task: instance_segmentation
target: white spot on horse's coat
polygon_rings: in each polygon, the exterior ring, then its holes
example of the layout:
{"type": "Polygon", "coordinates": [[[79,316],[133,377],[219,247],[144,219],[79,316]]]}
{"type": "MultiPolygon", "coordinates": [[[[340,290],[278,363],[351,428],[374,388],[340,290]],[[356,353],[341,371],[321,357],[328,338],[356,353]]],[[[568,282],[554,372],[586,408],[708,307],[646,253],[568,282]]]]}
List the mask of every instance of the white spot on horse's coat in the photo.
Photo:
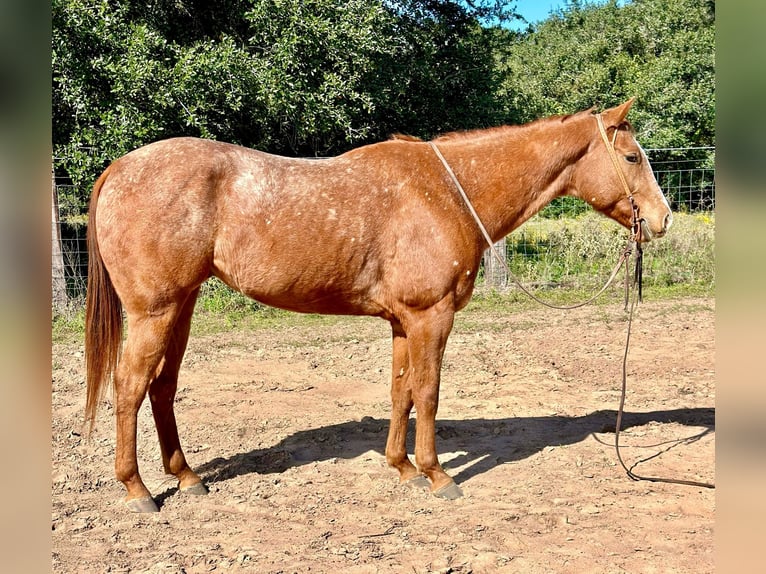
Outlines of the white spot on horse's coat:
{"type": "Polygon", "coordinates": [[[591,198],[591,201],[594,202],[596,201],[596,197],[595,196],[591,198]]]}
{"type": "Polygon", "coordinates": [[[404,375],[405,371],[404,367],[400,368],[399,375],[400,377],[404,375]]]}
{"type": "Polygon", "coordinates": [[[266,225],[270,225],[271,224],[271,220],[267,219],[266,221],[266,225]]]}
{"type": "Polygon", "coordinates": [[[330,208],[328,211],[328,218],[332,220],[333,220],[337,219],[336,211],[334,208],[330,208]]]}
{"type": "Polygon", "coordinates": [[[467,276],[470,276],[471,274],[471,270],[467,270],[466,273],[467,276]]]}
{"type": "Polygon", "coordinates": [[[460,263],[456,260],[454,261],[453,262],[453,266],[457,267],[459,264],[460,263]]]}

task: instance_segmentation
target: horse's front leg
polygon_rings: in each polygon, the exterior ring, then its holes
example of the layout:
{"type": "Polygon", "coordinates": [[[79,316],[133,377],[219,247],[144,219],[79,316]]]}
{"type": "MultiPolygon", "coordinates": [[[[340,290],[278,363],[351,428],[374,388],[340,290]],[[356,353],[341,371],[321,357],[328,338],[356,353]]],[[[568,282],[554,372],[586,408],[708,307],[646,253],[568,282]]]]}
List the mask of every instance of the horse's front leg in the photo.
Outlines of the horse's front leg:
{"type": "Polygon", "coordinates": [[[438,460],[435,439],[435,420],[438,408],[441,366],[446,343],[453,324],[454,310],[451,298],[446,298],[436,305],[424,311],[418,311],[409,315],[404,327],[407,334],[409,365],[409,386],[411,390],[412,401],[416,410],[416,432],[415,461],[419,472],[423,474],[430,480],[432,493],[441,497],[452,499],[460,497],[462,493],[451,477],[444,472],[438,460]]]}
{"type": "Polygon", "coordinates": [[[409,417],[413,404],[410,382],[411,382],[407,339],[400,323],[392,321],[393,352],[391,392],[392,410],[386,449],[386,459],[388,464],[399,472],[401,483],[407,483],[411,486],[418,487],[429,487],[428,482],[407,457],[406,440],[409,417]]]}

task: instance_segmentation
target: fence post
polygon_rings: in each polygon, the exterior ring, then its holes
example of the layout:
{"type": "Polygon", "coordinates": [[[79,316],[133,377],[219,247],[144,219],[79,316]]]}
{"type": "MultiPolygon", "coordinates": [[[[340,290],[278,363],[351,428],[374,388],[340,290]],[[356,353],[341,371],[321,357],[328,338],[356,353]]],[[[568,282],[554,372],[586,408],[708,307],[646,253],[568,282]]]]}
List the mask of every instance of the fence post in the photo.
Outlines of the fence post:
{"type": "MultiPolygon", "coordinates": [[[[503,289],[507,287],[508,283],[507,268],[501,264],[492,256],[490,248],[484,252],[483,260],[484,266],[484,277],[486,286],[497,289],[503,289]]],[[[506,238],[504,237],[493,245],[496,251],[505,259],[506,257],[506,238]]]]}
{"type": "Polygon", "coordinates": [[[52,216],[52,309],[54,313],[62,313],[66,309],[68,301],[66,290],[66,282],[60,229],[59,210],[55,178],[55,174],[52,168],[52,186],[51,190],[52,216]]]}

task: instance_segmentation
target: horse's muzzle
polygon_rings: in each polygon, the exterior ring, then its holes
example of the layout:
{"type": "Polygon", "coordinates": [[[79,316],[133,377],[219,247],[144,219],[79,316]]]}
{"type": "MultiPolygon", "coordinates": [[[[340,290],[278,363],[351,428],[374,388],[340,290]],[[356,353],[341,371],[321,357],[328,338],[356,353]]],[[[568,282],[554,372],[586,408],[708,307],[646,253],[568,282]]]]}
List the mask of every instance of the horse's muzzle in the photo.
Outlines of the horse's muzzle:
{"type": "Polygon", "coordinates": [[[641,219],[640,221],[642,233],[642,240],[645,242],[663,237],[667,232],[672,224],[673,220],[672,213],[668,212],[657,229],[652,229],[652,227],[646,219],[641,219]]]}

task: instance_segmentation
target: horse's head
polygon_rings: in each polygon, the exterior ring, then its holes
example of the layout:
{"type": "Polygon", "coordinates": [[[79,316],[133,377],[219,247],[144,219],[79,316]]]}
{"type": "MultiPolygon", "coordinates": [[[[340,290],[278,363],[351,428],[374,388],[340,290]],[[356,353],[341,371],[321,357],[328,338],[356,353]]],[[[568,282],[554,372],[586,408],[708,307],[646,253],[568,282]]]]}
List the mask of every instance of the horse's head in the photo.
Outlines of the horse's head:
{"type": "Polygon", "coordinates": [[[636,140],[631,126],[625,119],[634,99],[630,99],[625,103],[588,118],[588,130],[592,130],[592,140],[585,155],[578,163],[572,179],[572,194],[586,201],[597,210],[628,228],[632,227],[634,219],[633,206],[641,226],[641,240],[646,241],[664,236],[673,220],[669,205],[657,183],[646,155],[636,140]]]}

